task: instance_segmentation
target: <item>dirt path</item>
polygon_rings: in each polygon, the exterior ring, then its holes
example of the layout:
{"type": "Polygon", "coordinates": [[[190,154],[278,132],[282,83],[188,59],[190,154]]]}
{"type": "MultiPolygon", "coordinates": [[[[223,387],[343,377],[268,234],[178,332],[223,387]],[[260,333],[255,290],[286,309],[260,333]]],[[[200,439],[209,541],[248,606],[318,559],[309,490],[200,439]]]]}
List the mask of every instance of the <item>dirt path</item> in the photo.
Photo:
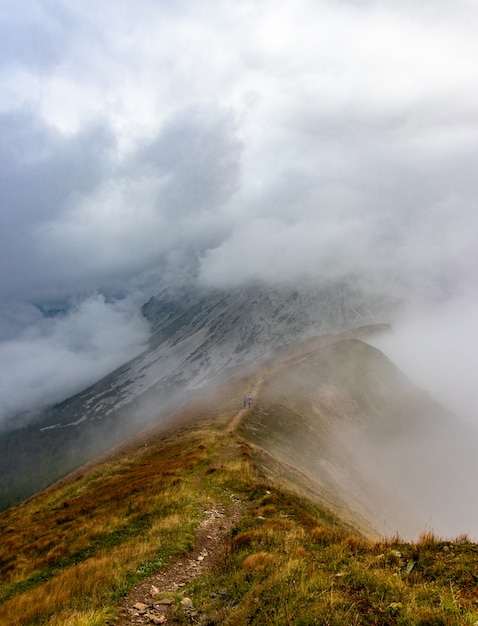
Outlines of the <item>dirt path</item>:
{"type": "MultiPolygon", "coordinates": [[[[249,409],[249,407],[244,407],[239,410],[232,420],[230,422],[226,430],[227,433],[229,434],[236,430],[241,421],[243,416],[249,409]]],[[[251,388],[251,392],[253,396],[253,403],[257,402],[257,398],[259,390],[263,382],[263,377],[259,377],[251,388]]]]}
{"type": "MultiPolygon", "coordinates": [[[[238,520],[243,509],[243,503],[230,492],[229,497],[230,502],[225,506],[218,502],[204,511],[204,518],[196,530],[193,551],[182,558],[172,561],[167,568],[160,570],[146,578],[125,597],[120,606],[117,618],[111,626],[123,626],[160,624],[175,625],[183,623],[174,617],[178,606],[174,597],[193,579],[205,573],[224,556],[231,530],[238,520]]],[[[194,606],[194,599],[185,595],[181,601],[181,607],[192,622],[197,623],[200,619],[200,607],[194,606]]],[[[234,432],[249,408],[245,407],[238,411],[227,426],[226,433],[230,434],[234,432]]],[[[250,388],[255,402],[263,380],[261,376],[250,388]]],[[[231,454],[231,448],[223,450],[223,454],[231,454]]]]}
{"type": "MultiPolygon", "coordinates": [[[[204,512],[204,519],[196,530],[194,550],[183,558],[175,560],[166,569],[162,569],[142,581],[123,601],[119,609],[119,614],[114,626],[122,626],[161,624],[173,625],[183,623],[177,620],[174,615],[178,607],[174,597],[191,580],[203,574],[215,564],[223,556],[227,539],[232,528],[239,518],[242,509],[241,502],[231,495],[231,503],[226,506],[214,506],[204,512]],[[161,596],[161,600],[154,599],[161,596]]],[[[181,601],[181,607],[193,623],[200,615],[200,607],[194,606],[194,598],[185,595],[181,601]]]]}
{"type": "MultiPolygon", "coordinates": [[[[193,551],[182,557],[170,562],[169,566],[161,569],[143,580],[124,599],[119,607],[117,619],[111,625],[122,626],[161,624],[176,625],[185,623],[174,617],[179,606],[177,598],[183,588],[193,579],[204,574],[216,564],[224,555],[233,526],[237,523],[243,509],[243,503],[231,492],[225,494],[230,501],[225,505],[218,501],[203,512],[203,519],[195,533],[193,551]]],[[[194,598],[184,595],[181,600],[182,613],[186,613],[192,624],[200,622],[200,607],[195,607],[194,598]]],[[[236,452],[238,443],[230,441],[228,446],[224,447],[221,452],[223,459],[236,452]]],[[[232,419],[226,432],[230,433],[240,421],[242,414],[248,409],[241,409],[232,419]]]]}

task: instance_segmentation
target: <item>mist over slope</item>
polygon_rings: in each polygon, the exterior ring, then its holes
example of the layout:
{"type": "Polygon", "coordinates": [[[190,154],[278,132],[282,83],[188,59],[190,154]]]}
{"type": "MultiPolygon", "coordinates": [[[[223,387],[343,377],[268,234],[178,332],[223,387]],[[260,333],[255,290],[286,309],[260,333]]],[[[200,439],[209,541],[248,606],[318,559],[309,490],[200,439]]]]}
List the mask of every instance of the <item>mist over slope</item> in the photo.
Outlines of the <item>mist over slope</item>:
{"type": "Polygon", "coordinates": [[[193,400],[229,381],[236,381],[214,410],[220,410],[222,403],[240,403],[242,394],[252,388],[258,394],[252,408],[244,413],[238,431],[255,446],[260,467],[319,501],[365,532],[413,537],[428,526],[447,537],[464,533],[477,534],[478,505],[472,497],[477,439],[475,431],[414,386],[382,352],[365,342],[376,342],[387,326],[369,323],[393,318],[392,303],[363,297],[347,285],[331,285],[318,291],[256,287],[227,290],[196,289],[168,291],[151,298],[142,309],[153,330],[147,351],[76,396],[36,416],[36,420],[27,427],[4,433],[0,438],[0,501],[2,509],[32,494],[150,424],[162,422],[182,403],[193,400]]]}
{"type": "MultiPolygon", "coordinates": [[[[391,364],[382,385],[368,385],[363,399],[351,385],[348,410],[342,400],[356,364],[361,361],[365,374],[360,383],[375,382],[375,372],[387,364],[377,351],[345,335],[310,340],[279,355],[279,360],[252,367],[213,392],[192,401],[172,415],[170,422],[148,429],[29,500],[0,513],[0,622],[11,626],[85,624],[125,626],[154,623],[227,625],[302,624],[373,624],[383,626],[406,624],[472,625],[478,618],[476,599],[476,545],[462,536],[446,539],[427,532],[415,544],[398,537],[378,538],[370,522],[357,512],[357,499],[346,498],[368,478],[340,441],[334,441],[332,425],[337,421],[345,435],[350,431],[347,416],[362,429],[359,411],[352,411],[354,401],[360,408],[376,406],[371,425],[375,429],[386,403],[388,382],[396,382],[396,372],[391,364]],[[339,392],[320,405],[314,395],[327,364],[335,371],[339,392]],[[245,387],[258,392],[252,409],[243,408],[240,396],[245,387]],[[259,418],[266,416],[259,443],[244,439],[244,433],[260,427],[259,418]],[[304,472],[312,457],[330,461],[304,472]],[[320,414],[306,415],[313,407],[320,407],[320,414]],[[289,430],[284,432],[284,410],[289,430]]],[[[376,511],[384,501],[380,492],[368,493],[376,511]]],[[[410,420],[405,420],[404,433],[410,433],[410,420]]]]}
{"type": "Polygon", "coordinates": [[[353,338],[345,339],[339,336],[335,341],[281,362],[258,374],[260,381],[256,408],[246,413],[240,429],[246,439],[254,443],[263,452],[258,455],[264,467],[273,473],[280,472],[284,478],[340,511],[349,510],[372,525],[378,534],[390,536],[398,532],[402,537],[414,538],[427,529],[449,537],[465,533],[478,537],[478,503],[473,496],[477,466],[476,455],[478,440],[474,430],[413,385],[388,358],[372,346],[353,338]]]}
{"type": "Polygon", "coordinates": [[[164,417],[177,405],[199,392],[218,385],[240,369],[306,337],[329,332],[339,332],[355,326],[389,320],[394,305],[388,300],[363,295],[358,287],[336,282],[316,287],[268,287],[261,285],[225,290],[194,287],[167,290],[149,300],[143,307],[143,313],[151,325],[152,334],[148,348],[141,354],[82,392],[45,411],[23,416],[24,428],[11,430],[0,436],[0,503],[5,506],[30,495],[73,468],[134,433],[146,425],[164,417]]]}
{"type": "Polygon", "coordinates": [[[3,486],[3,506],[28,495],[149,424],[174,424],[177,405],[188,401],[187,420],[229,415],[231,432],[235,431],[252,444],[256,463],[264,473],[328,508],[348,524],[367,534],[412,537],[428,527],[443,536],[477,535],[478,504],[472,496],[478,440],[475,431],[419,389],[380,351],[368,343],[387,328],[381,323],[335,333],[314,334],[314,330],[330,328],[363,313],[335,292],[320,301],[325,313],[321,320],[314,316],[313,295],[291,292],[288,297],[275,291],[263,292],[251,290],[245,292],[192,294],[174,307],[174,299],[151,298],[144,311],[155,324],[150,350],[75,398],[52,409],[43,421],[2,437],[2,476],[10,479],[10,491],[3,486]],[[255,395],[252,409],[242,409],[242,394],[251,390],[255,395]],[[127,396],[126,390],[148,388],[150,403],[141,396],[127,396]],[[162,371],[156,362],[167,363],[172,363],[161,379],[153,377],[162,371]],[[123,389],[129,403],[123,406],[117,390],[123,389]],[[122,410],[113,410],[116,401],[122,410]]]}

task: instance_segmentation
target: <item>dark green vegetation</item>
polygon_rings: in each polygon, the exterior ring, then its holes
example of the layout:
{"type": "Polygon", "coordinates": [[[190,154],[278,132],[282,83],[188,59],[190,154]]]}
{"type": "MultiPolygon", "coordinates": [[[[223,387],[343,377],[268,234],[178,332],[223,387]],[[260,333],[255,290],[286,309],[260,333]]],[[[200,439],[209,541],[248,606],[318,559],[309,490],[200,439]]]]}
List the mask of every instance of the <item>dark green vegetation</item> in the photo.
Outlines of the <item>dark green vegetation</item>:
{"type": "MultiPolygon", "coordinates": [[[[191,551],[195,541],[195,531],[209,506],[231,506],[231,497],[240,502],[241,513],[226,541],[224,554],[214,567],[174,593],[174,623],[191,623],[179,604],[184,595],[193,599],[198,624],[242,626],[248,624],[420,626],[471,625],[478,623],[478,546],[463,535],[443,540],[428,530],[412,543],[396,535],[381,539],[373,517],[365,517],[357,499],[347,500],[352,485],[359,487],[371,501],[372,491],[366,489],[367,477],[343,440],[372,432],[383,445],[413,427],[415,435],[437,421],[439,425],[446,423],[446,415],[409,385],[379,352],[360,342],[349,340],[282,354],[276,362],[252,371],[211,396],[192,404],[174,417],[177,425],[169,431],[149,431],[100,462],[85,468],[39,495],[0,514],[0,623],[12,626],[104,626],[115,623],[119,605],[136,583],[191,551]],[[242,411],[241,394],[247,390],[257,394],[252,408],[242,411]],[[406,417],[397,426],[393,421],[406,407],[406,417]],[[429,407],[429,412],[413,413],[413,407],[429,407]]],[[[382,494],[377,492],[376,508],[380,507],[382,494]]]]}

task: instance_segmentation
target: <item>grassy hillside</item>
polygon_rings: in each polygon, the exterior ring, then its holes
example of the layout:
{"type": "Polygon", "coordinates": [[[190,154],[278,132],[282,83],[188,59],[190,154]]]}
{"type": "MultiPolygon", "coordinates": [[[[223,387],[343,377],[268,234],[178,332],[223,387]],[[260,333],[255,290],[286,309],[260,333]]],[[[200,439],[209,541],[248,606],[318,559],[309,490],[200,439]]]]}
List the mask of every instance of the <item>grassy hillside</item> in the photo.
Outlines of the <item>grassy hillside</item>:
{"type": "Polygon", "coordinates": [[[474,490],[473,477],[478,469],[476,459],[477,433],[412,384],[382,353],[366,343],[352,338],[333,342],[276,363],[260,371],[260,395],[253,411],[247,413],[239,428],[242,435],[261,452],[261,468],[273,474],[281,471],[277,464],[294,469],[293,482],[315,493],[320,501],[325,501],[343,517],[345,505],[368,522],[381,534],[399,534],[413,539],[422,528],[432,526],[447,536],[476,530],[478,503],[470,495],[474,490]]]}
{"type": "MultiPolygon", "coordinates": [[[[274,425],[284,423],[284,402],[277,402],[281,387],[268,386],[268,380],[278,382],[279,371],[271,364],[268,370],[252,370],[244,377],[172,417],[170,430],[150,431],[31,499],[0,514],[0,624],[18,625],[81,626],[124,625],[133,623],[124,609],[135,586],[187,559],[197,541],[197,530],[210,508],[220,507],[226,517],[235,509],[234,523],[227,533],[218,560],[183,586],[171,591],[158,588],[149,603],[169,597],[168,624],[222,624],[240,626],[248,624],[342,625],[347,624],[405,625],[472,625],[478,623],[478,547],[464,536],[444,541],[425,531],[417,542],[406,542],[397,537],[381,539],[358,513],[332,494],[328,488],[284,458],[284,437],[279,455],[277,443],[266,449],[265,424],[260,420],[266,415],[272,442],[274,425]],[[242,410],[241,395],[250,389],[258,393],[252,409],[242,410]],[[244,435],[256,432],[262,440],[249,441],[244,435]]],[[[304,412],[292,400],[287,415],[296,416],[304,412]]],[[[283,397],[298,397],[290,380],[283,397]]],[[[146,615],[136,617],[137,623],[153,623],[146,615]]]]}

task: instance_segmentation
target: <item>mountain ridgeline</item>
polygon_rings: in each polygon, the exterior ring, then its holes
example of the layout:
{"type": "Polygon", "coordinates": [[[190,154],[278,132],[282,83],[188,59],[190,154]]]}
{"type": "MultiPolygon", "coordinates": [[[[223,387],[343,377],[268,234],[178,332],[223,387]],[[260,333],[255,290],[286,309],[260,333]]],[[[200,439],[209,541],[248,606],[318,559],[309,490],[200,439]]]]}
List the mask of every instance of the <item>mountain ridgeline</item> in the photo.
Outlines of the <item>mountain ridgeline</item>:
{"type": "Polygon", "coordinates": [[[476,585],[477,545],[465,535],[477,537],[477,507],[474,495],[476,434],[415,386],[380,352],[366,342],[384,327],[370,326],[310,337],[245,367],[209,392],[196,393],[171,414],[22,503],[0,513],[0,622],[16,626],[46,624],[50,626],[90,624],[122,626],[153,623],[218,625],[307,624],[336,625],[352,623],[397,626],[404,624],[455,626],[477,622],[476,585]],[[243,405],[243,395],[252,393],[252,406],[243,405]]]}
{"type": "Polygon", "coordinates": [[[478,537],[478,502],[473,496],[473,484],[477,469],[476,452],[478,440],[475,431],[416,387],[378,350],[359,339],[361,332],[351,332],[322,339],[322,346],[306,341],[302,355],[297,348],[290,358],[282,357],[257,373],[260,379],[258,399],[253,411],[247,411],[238,428],[243,437],[254,445],[257,452],[257,463],[266,475],[280,477],[293,488],[326,505],[344,520],[351,518],[353,527],[385,536],[417,537],[420,532],[429,529],[449,538],[463,533],[478,537]]]}
{"type": "Polygon", "coordinates": [[[326,333],[337,333],[353,327],[389,320],[393,304],[380,298],[373,299],[347,284],[331,284],[308,289],[276,288],[256,286],[226,290],[203,289],[195,287],[163,291],[144,305],[142,311],[150,323],[152,332],[148,348],[140,355],[78,394],[52,407],[11,420],[11,430],[0,434],[0,510],[26,498],[74,468],[107,450],[146,426],[164,418],[181,403],[224,382],[247,365],[253,364],[302,339],[326,333]]]}

